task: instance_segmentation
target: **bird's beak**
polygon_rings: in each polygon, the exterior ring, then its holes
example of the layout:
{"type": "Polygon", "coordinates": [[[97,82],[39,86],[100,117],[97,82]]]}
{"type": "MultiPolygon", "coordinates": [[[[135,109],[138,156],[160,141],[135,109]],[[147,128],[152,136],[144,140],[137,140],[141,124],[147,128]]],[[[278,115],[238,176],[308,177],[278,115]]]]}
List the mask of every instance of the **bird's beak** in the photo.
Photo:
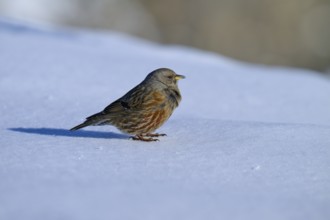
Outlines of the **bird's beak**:
{"type": "Polygon", "coordinates": [[[185,77],[186,76],[180,75],[177,74],[175,77],[176,80],[184,79],[185,77]]]}

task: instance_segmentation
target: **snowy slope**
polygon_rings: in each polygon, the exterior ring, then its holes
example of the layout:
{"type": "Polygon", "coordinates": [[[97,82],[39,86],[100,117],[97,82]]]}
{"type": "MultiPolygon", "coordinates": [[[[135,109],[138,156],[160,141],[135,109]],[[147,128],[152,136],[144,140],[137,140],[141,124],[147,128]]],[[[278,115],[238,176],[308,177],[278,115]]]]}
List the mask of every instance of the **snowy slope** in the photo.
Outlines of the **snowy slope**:
{"type": "Polygon", "coordinates": [[[2,116],[0,130],[0,220],[25,219],[37,220],[54,219],[188,219],[330,219],[330,81],[311,71],[252,65],[239,62],[214,54],[178,46],[162,46],[116,33],[93,33],[85,31],[67,31],[36,27],[3,19],[0,23],[0,112],[2,116]],[[145,143],[132,141],[112,127],[95,127],[76,132],[66,130],[79,123],[87,116],[101,110],[108,104],[144,79],[147,73],[159,67],[168,67],[188,77],[180,82],[183,101],[172,117],[159,131],[169,134],[156,143],[145,143]]]}

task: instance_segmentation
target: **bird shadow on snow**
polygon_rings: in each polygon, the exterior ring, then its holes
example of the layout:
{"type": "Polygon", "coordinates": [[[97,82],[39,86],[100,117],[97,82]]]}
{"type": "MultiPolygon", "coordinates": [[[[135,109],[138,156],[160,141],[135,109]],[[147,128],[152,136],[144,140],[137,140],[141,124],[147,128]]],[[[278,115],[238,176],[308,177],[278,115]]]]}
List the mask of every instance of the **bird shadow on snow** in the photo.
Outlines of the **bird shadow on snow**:
{"type": "Polygon", "coordinates": [[[73,131],[75,132],[66,129],[50,128],[8,128],[8,130],[25,133],[52,136],[76,137],[90,138],[94,138],[115,139],[128,139],[129,137],[128,135],[111,132],[88,131],[81,130],[79,131],[73,131]]]}

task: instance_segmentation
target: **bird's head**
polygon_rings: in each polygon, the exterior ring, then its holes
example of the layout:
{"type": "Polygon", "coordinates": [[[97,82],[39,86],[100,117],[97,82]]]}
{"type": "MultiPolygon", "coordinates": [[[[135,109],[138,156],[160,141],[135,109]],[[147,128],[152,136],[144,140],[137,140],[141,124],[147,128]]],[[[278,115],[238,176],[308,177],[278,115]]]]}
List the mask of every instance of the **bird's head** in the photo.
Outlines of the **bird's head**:
{"type": "Polygon", "coordinates": [[[167,68],[159,68],[161,69],[157,69],[150,73],[148,75],[146,79],[149,80],[153,80],[158,81],[163,84],[169,87],[177,87],[177,81],[185,78],[185,76],[177,74],[172,70],[167,68]]]}

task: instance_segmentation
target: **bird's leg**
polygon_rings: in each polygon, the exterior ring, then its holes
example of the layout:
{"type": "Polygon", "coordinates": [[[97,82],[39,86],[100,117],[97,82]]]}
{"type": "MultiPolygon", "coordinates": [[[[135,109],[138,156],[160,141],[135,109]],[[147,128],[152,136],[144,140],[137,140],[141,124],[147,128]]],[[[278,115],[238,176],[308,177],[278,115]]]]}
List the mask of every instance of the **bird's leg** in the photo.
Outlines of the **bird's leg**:
{"type": "Polygon", "coordinates": [[[131,138],[134,140],[138,140],[147,142],[156,141],[160,141],[158,139],[150,138],[146,138],[147,136],[140,135],[136,135],[131,138]]]}
{"type": "Polygon", "coordinates": [[[144,135],[147,137],[154,137],[167,136],[166,134],[161,134],[157,133],[151,134],[153,133],[148,133],[144,135]]]}

